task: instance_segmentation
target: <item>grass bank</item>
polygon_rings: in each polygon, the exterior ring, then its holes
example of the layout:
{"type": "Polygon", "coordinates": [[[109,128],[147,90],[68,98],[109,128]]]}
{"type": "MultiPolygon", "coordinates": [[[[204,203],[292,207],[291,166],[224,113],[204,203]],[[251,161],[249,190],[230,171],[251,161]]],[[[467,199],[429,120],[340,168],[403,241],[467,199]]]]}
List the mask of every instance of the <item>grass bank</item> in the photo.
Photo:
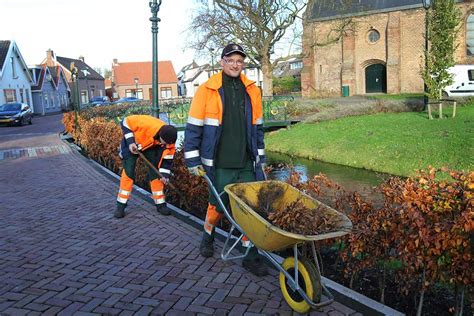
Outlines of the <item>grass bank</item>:
{"type": "Polygon", "coordinates": [[[349,117],[316,123],[301,123],[284,130],[273,132],[266,136],[266,150],[354,167],[361,168],[403,176],[414,175],[416,170],[424,169],[430,165],[434,167],[445,167],[458,170],[472,170],[474,163],[474,102],[466,106],[458,107],[456,118],[451,118],[428,120],[426,113],[414,112],[392,113],[381,113],[372,115],[349,117]]]}

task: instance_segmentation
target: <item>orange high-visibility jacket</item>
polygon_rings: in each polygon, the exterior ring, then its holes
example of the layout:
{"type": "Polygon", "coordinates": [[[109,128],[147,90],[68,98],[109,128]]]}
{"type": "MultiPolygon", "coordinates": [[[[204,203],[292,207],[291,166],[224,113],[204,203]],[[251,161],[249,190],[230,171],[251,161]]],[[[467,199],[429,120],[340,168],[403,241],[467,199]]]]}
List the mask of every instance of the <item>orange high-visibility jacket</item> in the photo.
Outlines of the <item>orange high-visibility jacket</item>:
{"type": "MultiPolygon", "coordinates": [[[[189,113],[185,131],[184,153],[187,166],[191,167],[199,165],[203,165],[210,178],[213,179],[214,173],[214,161],[221,132],[224,98],[224,90],[222,86],[222,71],[212,77],[206,82],[199,87],[192,101],[189,113]]],[[[265,162],[264,139],[263,123],[262,102],[260,88],[256,86],[254,81],[249,80],[245,75],[241,74],[240,78],[246,89],[245,102],[245,114],[247,137],[247,149],[251,157],[255,164],[255,168],[257,180],[263,180],[263,175],[260,164],[265,162]]]]}
{"type": "MultiPolygon", "coordinates": [[[[122,158],[124,158],[131,154],[128,147],[131,143],[136,143],[140,150],[145,150],[154,146],[161,146],[159,139],[155,139],[155,137],[158,132],[166,123],[159,119],[148,115],[132,115],[122,119],[121,126],[124,136],[124,137],[121,143],[120,154],[122,158]]],[[[168,144],[163,152],[159,165],[167,160],[172,161],[175,151],[175,144],[168,144]]],[[[169,173],[169,171],[165,173],[169,173]]]]}

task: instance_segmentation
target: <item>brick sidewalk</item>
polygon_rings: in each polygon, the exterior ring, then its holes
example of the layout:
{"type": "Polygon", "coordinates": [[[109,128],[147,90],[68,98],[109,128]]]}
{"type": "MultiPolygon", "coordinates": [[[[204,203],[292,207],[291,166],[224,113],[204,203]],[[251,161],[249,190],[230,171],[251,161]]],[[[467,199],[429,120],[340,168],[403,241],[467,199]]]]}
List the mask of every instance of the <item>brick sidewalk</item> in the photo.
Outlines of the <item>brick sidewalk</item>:
{"type": "MultiPolygon", "coordinates": [[[[276,271],[264,278],[256,277],[245,271],[238,262],[224,262],[216,256],[206,259],[199,255],[198,249],[201,232],[171,216],[165,217],[155,212],[154,207],[135,196],[130,202],[127,216],[120,220],[112,218],[118,185],[93,167],[92,163],[64,144],[56,134],[42,134],[0,144],[0,172],[2,176],[0,214],[0,315],[40,314],[79,315],[104,314],[137,315],[160,314],[174,315],[211,314],[247,315],[258,314],[293,314],[281,295],[276,271]],[[9,147],[13,143],[21,143],[21,147],[9,147]]],[[[312,315],[362,315],[337,302],[312,315]]]]}

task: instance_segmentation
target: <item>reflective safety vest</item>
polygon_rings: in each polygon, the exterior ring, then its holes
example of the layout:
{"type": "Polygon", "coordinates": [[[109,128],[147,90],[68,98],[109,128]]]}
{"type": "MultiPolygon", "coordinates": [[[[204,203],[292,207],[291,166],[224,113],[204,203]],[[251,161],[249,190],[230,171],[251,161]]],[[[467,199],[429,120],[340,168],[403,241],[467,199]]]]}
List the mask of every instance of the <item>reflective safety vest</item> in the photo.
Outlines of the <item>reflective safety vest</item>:
{"type": "MultiPolygon", "coordinates": [[[[214,163],[221,132],[224,98],[224,90],[222,86],[222,71],[213,76],[206,82],[199,87],[192,101],[185,130],[184,151],[185,159],[187,167],[193,167],[198,165],[202,165],[211,179],[214,180],[214,163]]],[[[245,122],[247,137],[247,150],[251,158],[254,162],[257,180],[263,180],[263,173],[260,165],[265,162],[264,138],[262,104],[260,88],[256,86],[254,81],[249,80],[245,75],[241,74],[240,78],[246,89],[245,100],[245,122]]]]}
{"type": "MultiPolygon", "coordinates": [[[[124,137],[122,140],[120,148],[120,154],[121,158],[124,158],[131,154],[128,147],[131,143],[136,143],[140,150],[145,150],[154,146],[162,145],[158,139],[154,139],[158,132],[166,123],[159,119],[149,115],[132,115],[122,119],[121,126],[124,137]]],[[[174,155],[175,144],[171,144],[166,146],[169,150],[166,151],[168,156],[171,149],[174,155]]]]}

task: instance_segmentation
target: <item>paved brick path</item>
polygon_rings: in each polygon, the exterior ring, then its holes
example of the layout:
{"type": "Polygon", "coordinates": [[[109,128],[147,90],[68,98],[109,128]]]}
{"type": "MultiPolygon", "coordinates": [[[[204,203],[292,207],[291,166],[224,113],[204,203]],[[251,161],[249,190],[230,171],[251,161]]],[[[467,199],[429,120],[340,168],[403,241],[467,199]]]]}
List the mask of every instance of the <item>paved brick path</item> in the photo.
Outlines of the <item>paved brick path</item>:
{"type": "MultiPolygon", "coordinates": [[[[102,314],[138,315],[159,314],[175,315],[210,314],[248,315],[257,314],[293,314],[281,296],[276,271],[264,278],[255,277],[244,270],[238,262],[224,262],[217,257],[205,259],[198,254],[200,231],[173,217],[165,217],[155,212],[153,206],[136,197],[131,200],[128,215],[120,221],[112,217],[118,185],[93,167],[92,163],[70,148],[55,134],[39,134],[0,137],[0,200],[0,315],[40,314],[79,315],[102,314]]],[[[313,315],[357,315],[354,311],[337,302],[313,315]]]]}

